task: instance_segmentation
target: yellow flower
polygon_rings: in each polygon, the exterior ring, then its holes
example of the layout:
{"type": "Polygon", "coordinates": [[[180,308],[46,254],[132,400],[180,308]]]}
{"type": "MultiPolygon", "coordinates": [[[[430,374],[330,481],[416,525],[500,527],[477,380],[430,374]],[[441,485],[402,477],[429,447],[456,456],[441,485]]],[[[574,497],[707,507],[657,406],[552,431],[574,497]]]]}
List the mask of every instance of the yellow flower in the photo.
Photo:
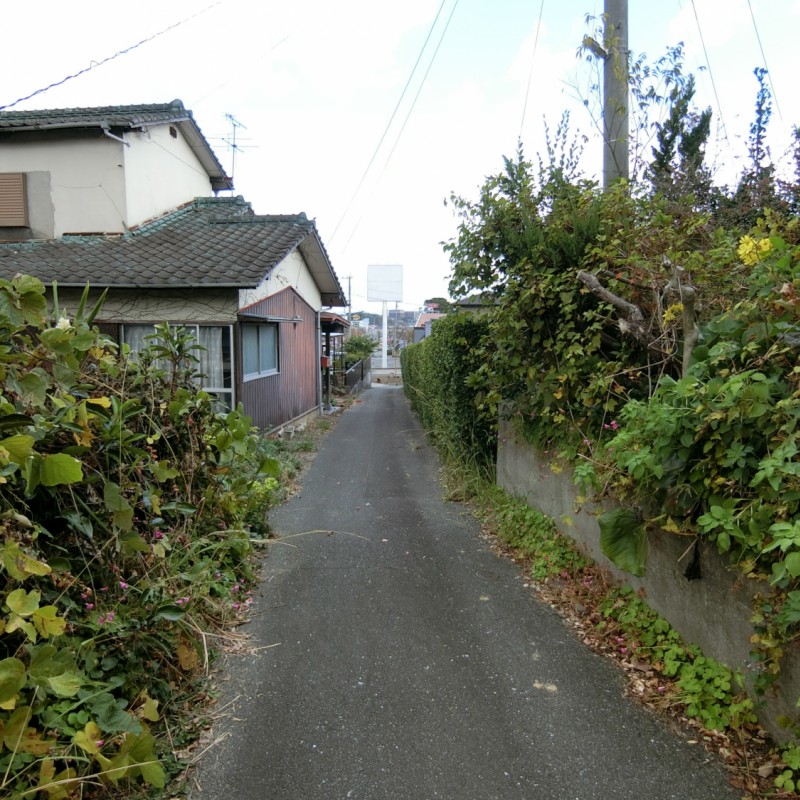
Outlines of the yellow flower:
{"type": "Polygon", "coordinates": [[[668,307],[663,314],[663,324],[667,326],[680,317],[683,312],[683,303],[677,303],[668,307]]]}
{"type": "Polygon", "coordinates": [[[771,240],[768,238],[757,240],[750,236],[743,236],[740,241],[737,253],[744,264],[752,266],[761,261],[772,248],[771,240]]]}

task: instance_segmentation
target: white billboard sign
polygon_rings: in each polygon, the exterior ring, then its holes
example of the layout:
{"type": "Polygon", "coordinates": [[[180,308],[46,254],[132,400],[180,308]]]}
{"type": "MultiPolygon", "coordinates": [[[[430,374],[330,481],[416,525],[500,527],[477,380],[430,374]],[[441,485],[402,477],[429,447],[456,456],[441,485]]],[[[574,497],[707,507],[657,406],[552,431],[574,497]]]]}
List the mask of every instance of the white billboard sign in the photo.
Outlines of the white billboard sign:
{"type": "Polygon", "coordinates": [[[382,301],[401,302],[403,298],[403,265],[383,265],[368,265],[367,282],[367,300],[372,301],[382,301]]]}

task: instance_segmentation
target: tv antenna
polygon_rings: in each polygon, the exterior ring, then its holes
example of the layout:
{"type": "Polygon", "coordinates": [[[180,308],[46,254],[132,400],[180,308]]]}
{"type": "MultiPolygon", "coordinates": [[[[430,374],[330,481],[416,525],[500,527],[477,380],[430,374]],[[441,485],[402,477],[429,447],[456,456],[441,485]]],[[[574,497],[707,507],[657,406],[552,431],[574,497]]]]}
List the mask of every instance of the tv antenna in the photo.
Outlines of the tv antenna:
{"type": "Polygon", "coordinates": [[[233,179],[235,175],[235,168],[237,152],[243,149],[237,142],[237,131],[240,129],[246,130],[246,126],[239,121],[230,113],[226,113],[225,117],[231,125],[231,133],[230,138],[225,138],[221,139],[228,145],[232,153],[231,168],[230,178],[233,179]]]}

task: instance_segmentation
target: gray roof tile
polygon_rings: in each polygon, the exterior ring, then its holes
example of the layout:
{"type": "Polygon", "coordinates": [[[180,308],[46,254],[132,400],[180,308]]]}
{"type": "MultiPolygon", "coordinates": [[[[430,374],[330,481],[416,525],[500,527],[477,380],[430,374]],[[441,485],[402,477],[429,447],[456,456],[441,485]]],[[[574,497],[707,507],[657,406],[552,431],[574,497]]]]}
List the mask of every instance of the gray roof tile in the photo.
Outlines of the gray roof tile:
{"type": "Polygon", "coordinates": [[[152,288],[207,287],[254,287],[293,250],[311,247],[318,264],[323,263],[330,275],[321,288],[324,293],[341,294],[341,289],[317,233],[315,223],[304,215],[255,215],[250,205],[240,197],[203,197],[123,235],[65,236],[59,239],[0,244],[0,277],[9,279],[18,273],[33,275],[48,284],[55,282],[62,286],[129,287],[152,288]]]}
{"type": "Polygon", "coordinates": [[[115,106],[17,111],[3,111],[0,115],[0,129],[40,129],[56,127],[97,127],[103,122],[108,122],[110,126],[130,128],[177,121],[192,118],[191,114],[179,99],[166,104],[146,104],[115,106]]]}

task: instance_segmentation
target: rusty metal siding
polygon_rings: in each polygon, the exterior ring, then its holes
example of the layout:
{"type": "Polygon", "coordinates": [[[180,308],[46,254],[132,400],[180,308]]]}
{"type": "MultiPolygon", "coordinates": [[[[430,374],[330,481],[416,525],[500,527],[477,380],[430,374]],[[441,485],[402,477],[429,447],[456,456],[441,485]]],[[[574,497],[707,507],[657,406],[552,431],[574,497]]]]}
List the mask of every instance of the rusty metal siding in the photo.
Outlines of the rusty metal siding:
{"type": "Polygon", "coordinates": [[[319,352],[316,311],[291,287],[249,306],[239,319],[264,319],[275,318],[283,320],[299,318],[298,322],[278,321],[278,373],[245,382],[242,379],[242,363],[241,326],[237,325],[236,347],[237,357],[237,395],[254,424],[263,430],[271,430],[318,407],[319,352]]]}

